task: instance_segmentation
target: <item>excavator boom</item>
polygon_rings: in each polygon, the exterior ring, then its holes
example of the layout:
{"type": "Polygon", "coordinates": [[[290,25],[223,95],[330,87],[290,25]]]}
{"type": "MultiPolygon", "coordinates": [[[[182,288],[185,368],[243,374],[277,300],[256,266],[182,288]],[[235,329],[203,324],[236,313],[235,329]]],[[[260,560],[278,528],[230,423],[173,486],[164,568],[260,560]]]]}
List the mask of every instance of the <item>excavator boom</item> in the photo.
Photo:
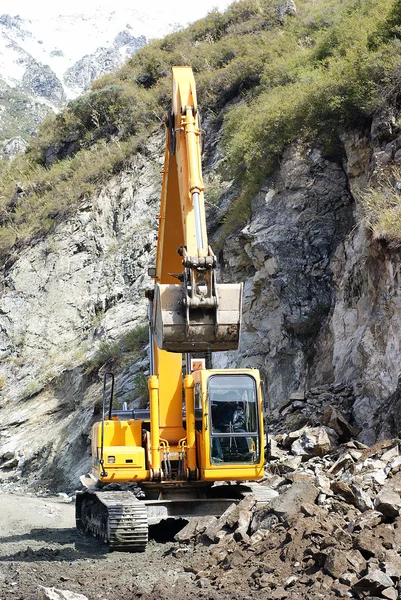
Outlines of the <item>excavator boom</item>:
{"type": "Polygon", "coordinates": [[[166,120],[166,147],[164,164],[154,291],[153,298],[153,332],[157,346],[170,352],[187,352],[203,350],[229,350],[237,348],[239,342],[242,288],[242,284],[216,284],[216,258],[208,242],[206,226],[201,159],[203,140],[203,133],[200,128],[194,79],[191,67],[173,67],[173,90],[172,107],[166,120]]]}

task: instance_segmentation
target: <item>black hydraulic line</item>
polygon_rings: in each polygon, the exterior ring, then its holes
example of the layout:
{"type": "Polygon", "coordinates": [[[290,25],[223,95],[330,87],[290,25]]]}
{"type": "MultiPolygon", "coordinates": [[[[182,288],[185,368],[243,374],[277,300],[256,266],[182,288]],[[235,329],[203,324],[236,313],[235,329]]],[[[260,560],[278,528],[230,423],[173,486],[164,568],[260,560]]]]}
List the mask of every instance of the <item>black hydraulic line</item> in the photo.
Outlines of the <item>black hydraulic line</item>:
{"type": "Polygon", "coordinates": [[[188,352],[185,355],[186,369],[186,373],[188,376],[191,372],[191,354],[192,353],[188,352]]]}
{"type": "Polygon", "coordinates": [[[172,477],[172,471],[170,458],[170,454],[168,451],[167,457],[167,461],[168,469],[169,479],[173,478],[172,477]]]}
{"type": "Polygon", "coordinates": [[[106,393],[107,377],[110,376],[112,380],[112,384],[110,400],[109,413],[109,418],[111,421],[112,402],[113,398],[114,386],[114,374],[110,372],[106,372],[104,375],[103,389],[102,400],[102,411],[101,434],[101,447],[100,458],[99,462],[102,469],[102,475],[107,477],[107,473],[104,468],[103,450],[104,448],[104,428],[105,416],[106,406],[105,408],[106,400],[106,393]]]}
{"type": "Polygon", "coordinates": [[[155,375],[155,364],[154,347],[153,343],[154,339],[152,328],[153,314],[153,301],[149,298],[148,314],[149,320],[149,355],[150,371],[150,375],[155,375]]]}
{"type": "Polygon", "coordinates": [[[111,372],[106,372],[104,375],[104,392],[105,394],[107,376],[110,376],[112,384],[111,385],[110,399],[109,406],[109,420],[111,420],[112,416],[112,409],[114,390],[114,374],[111,372]]]}
{"type": "Polygon", "coordinates": [[[179,452],[178,455],[178,470],[177,475],[180,480],[183,476],[184,472],[183,464],[184,464],[183,452],[179,452]]]}
{"type": "Polygon", "coordinates": [[[165,452],[163,452],[163,462],[164,472],[168,479],[168,474],[167,457],[167,453],[165,452]]]}

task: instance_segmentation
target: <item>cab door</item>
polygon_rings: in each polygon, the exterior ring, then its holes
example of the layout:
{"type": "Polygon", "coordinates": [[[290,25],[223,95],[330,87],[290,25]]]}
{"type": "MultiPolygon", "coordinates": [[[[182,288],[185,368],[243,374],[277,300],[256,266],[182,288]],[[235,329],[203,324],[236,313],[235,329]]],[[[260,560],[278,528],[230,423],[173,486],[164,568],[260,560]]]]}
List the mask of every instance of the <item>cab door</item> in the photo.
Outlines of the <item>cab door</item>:
{"type": "Polygon", "coordinates": [[[263,452],[262,417],[262,408],[259,373],[255,370],[233,371],[229,372],[225,371],[208,371],[208,376],[204,380],[204,394],[200,460],[202,479],[211,480],[250,480],[262,477],[264,461],[263,452]]]}

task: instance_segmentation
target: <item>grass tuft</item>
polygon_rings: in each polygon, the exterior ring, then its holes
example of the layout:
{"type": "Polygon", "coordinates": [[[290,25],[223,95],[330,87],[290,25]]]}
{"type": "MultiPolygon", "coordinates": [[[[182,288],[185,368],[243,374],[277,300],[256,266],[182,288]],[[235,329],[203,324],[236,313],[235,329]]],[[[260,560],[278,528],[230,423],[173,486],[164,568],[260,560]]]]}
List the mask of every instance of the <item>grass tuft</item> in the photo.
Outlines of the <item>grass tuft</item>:
{"type": "Polygon", "coordinates": [[[358,192],[358,197],[363,206],[367,225],[371,231],[374,239],[378,241],[385,242],[389,248],[397,249],[401,249],[401,169],[398,167],[395,167],[379,172],[375,183],[358,192]]]}

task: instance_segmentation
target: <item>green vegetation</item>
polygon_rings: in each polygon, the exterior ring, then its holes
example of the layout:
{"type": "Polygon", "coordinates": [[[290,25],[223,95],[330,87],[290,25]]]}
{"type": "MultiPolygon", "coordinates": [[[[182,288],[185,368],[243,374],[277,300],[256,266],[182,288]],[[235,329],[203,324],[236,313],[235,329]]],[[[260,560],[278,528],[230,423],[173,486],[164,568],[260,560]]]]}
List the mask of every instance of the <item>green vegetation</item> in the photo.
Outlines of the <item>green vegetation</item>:
{"type": "Polygon", "coordinates": [[[134,399],[137,401],[137,407],[141,409],[147,408],[149,404],[149,399],[148,378],[143,372],[139,372],[134,379],[135,395],[134,399]]]}
{"type": "Polygon", "coordinates": [[[394,167],[387,170],[379,172],[377,179],[374,185],[370,185],[364,190],[359,191],[358,195],[364,207],[367,226],[371,230],[374,239],[380,241],[384,241],[388,247],[399,248],[401,244],[401,172],[399,168],[394,167]]]}
{"type": "Polygon", "coordinates": [[[148,325],[139,326],[125,334],[122,338],[116,342],[112,342],[104,339],[100,344],[95,356],[87,363],[87,371],[91,372],[114,360],[119,360],[125,355],[129,355],[130,362],[137,360],[143,354],[143,350],[148,342],[149,336],[148,325]]]}
{"type": "Polygon", "coordinates": [[[145,147],[146,136],[159,127],[169,103],[171,83],[170,74],[172,65],[191,65],[194,69],[202,112],[210,116],[222,128],[225,153],[222,176],[234,180],[238,198],[225,215],[224,236],[249,219],[251,198],[274,168],[286,145],[298,139],[318,142],[328,156],[341,157],[341,135],[345,130],[368,125],[375,111],[398,100],[401,78],[401,0],[297,0],[297,14],[279,16],[284,0],[241,0],[234,3],[222,14],[215,10],[205,18],[182,30],[152,42],[132,57],[120,70],[97,81],[89,93],[72,102],[58,115],[47,118],[25,154],[9,165],[0,164],[0,253],[6,254],[12,245],[48,231],[83,199],[92,195],[138,151],[145,147]],[[21,191],[15,196],[16,183],[21,191]]]}
{"type": "Polygon", "coordinates": [[[106,144],[97,143],[61,161],[56,161],[50,169],[28,158],[29,154],[17,157],[12,163],[0,163],[0,177],[2,181],[0,185],[0,253],[6,253],[10,246],[16,242],[51,230],[55,221],[67,217],[76,207],[77,203],[92,195],[115,174],[123,168],[128,156],[136,152],[138,147],[136,138],[129,138],[125,141],[106,144]],[[15,195],[16,184],[22,191],[21,195],[15,195]]]}

